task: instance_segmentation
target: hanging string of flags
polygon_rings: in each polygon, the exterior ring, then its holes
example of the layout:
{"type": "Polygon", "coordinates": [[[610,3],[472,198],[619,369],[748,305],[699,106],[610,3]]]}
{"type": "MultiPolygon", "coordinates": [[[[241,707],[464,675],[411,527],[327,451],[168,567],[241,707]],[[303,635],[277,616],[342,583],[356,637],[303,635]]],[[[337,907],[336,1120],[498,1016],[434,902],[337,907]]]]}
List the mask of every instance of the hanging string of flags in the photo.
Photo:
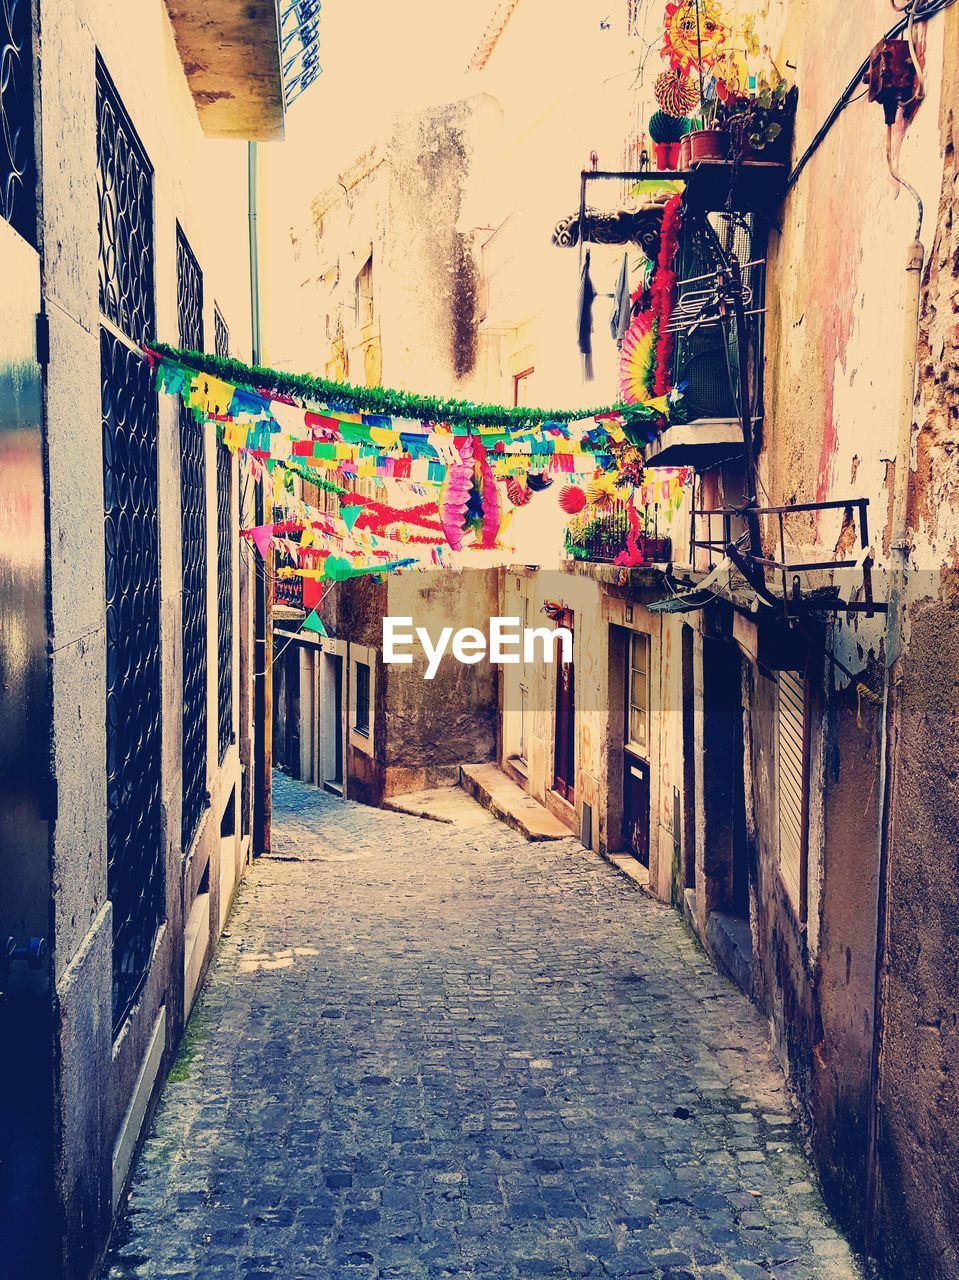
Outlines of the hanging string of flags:
{"type": "MultiPolygon", "coordinates": [[[[379,388],[360,388],[266,370],[158,344],[144,349],[162,391],[179,397],[198,419],[214,426],[223,444],[246,462],[253,481],[272,486],[274,504],[283,508],[284,520],[242,531],[264,559],[272,548],[284,553],[279,575],[338,581],[363,574],[464,566],[480,552],[485,565],[498,550],[504,563],[512,558],[501,542],[513,512],[558,475],[584,482],[599,482],[604,494],[635,503],[643,448],[668,422],[671,400],[668,394],[639,405],[613,406],[589,412],[518,410],[406,395],[379,388]],[[296,492],[295,476],[338,503],[338,511],[318,510],[296,492]],[[373,480],[382,496],[403,498],[402,506],[358,491],[357,484],[373,480]]],[[[685,481],[671,473],[663,500],[672,502],[685,481]]]]}

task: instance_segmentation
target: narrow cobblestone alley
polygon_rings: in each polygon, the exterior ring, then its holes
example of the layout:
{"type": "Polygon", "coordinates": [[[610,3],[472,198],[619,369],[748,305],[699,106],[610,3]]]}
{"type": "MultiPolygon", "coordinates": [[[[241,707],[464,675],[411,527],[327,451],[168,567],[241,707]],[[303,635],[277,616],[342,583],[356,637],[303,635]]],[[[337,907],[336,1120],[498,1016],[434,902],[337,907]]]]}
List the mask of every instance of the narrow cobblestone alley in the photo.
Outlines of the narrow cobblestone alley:
{"type": "Polygon", "coordinates": [[[245,881],[147,1142],[108,1268],[110,1280],[136,1276],[217,1280],[590,1276],[842,1278],[859,1275],[850,1251],[825,1214],[797,1134],[784,1083],[757,1012],[706,962],[671,909],[654,904],[574,840],[532,846],[478,809],[475,823],[457,827],[359,806],[278,776],[274,792],[274,855],[258,862],[245,881]]]}

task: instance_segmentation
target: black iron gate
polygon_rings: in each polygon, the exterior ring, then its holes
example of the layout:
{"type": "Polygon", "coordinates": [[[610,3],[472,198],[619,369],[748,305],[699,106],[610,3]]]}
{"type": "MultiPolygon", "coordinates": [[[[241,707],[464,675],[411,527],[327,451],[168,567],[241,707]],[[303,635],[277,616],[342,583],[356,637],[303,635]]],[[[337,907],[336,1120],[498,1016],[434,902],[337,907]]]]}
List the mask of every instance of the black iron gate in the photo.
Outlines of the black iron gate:
{"type": "MultiPolygon", "coordinates": [[[[221,764],[233,737],[233,525],[232,456],[221,441],[216,448],[217,528],[217,645],[218,737],[219,760],[221,764]]],[[[216,354],[221,357],[229,356],[229,330],[218,308],[214,313],[216,354]]]]}
{"type": "Polygon", "coordinates": [[[156,393],[138,345],[154,331],[153,169],[102,62],[97,62],[100,356],[105,520],[106,708],[108,832],[108,892],[113,906],[113,1024],[119,1029],[146,978],[155,935],[163,917],[165,892],[160,805],[161,765],[161,696],[156,393]]]}
{"type": "MultiPolygon", "coordinates": [[[[182,849],[186,851],[196,832],[207,800],[206,781],[207,749],[207,590],[206,485],[204,427],[181,402],[179,412],[181,522],[183,690],[182,695],[182,849]]],[[[179,223],[177,227],[177,286],[179,339],[181,347],[199,351],[203,349],[203,287],[201,270],[179,223]]]]}

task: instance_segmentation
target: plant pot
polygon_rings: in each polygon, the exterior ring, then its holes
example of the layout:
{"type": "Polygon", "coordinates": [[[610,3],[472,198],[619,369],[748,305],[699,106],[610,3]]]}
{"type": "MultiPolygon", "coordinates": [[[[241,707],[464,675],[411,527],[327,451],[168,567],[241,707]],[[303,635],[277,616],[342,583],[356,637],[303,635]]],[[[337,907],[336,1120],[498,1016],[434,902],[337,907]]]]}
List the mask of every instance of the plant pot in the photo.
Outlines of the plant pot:
{"type": "Polygon", "coordinates": [[[679,145],[678,168],[681,171],[689,170],[690,164],[690,134],[688,133],[681,138],[679,145]]]}
{"type": "Polygon", "coordinates": [[[658,171],[672,172],[679,168],[680,160],[680,141],[673,142],[657,142],[653,144],[655,166],[658,171]]]}
{"type": "Polygon", "coordinates": [[[792,121],[785,122],[778,136],[760,148],[755,148],[741,135],[743,131],[738,125],[739,117],[730,117],[728,124],[730,133],[729,156],[736,164],[772,164],[787,165],[790,157],[792,136],[792,121]]]}
{"type": "Polygon", "coordinates": [[[728,152],[728,137],[725,132],[713,129],[693,130],[683,141],[689,140],[689,165],[693,166],[702,161],[708,162],[725,160],[728,152]]]}

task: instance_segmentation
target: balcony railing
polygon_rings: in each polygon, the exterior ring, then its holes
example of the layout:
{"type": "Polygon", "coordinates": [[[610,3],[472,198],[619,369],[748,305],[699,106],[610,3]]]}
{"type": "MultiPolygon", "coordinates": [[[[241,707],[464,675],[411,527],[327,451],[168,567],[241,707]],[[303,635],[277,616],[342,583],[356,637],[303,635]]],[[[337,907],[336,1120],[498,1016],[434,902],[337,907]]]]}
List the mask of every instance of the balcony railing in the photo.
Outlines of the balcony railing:
{"type": "Polygon", "coordinates": [[[874,557],[869,541],[868,514],[869,499],[857,498],[811,503],[799,503],[786,506],[697,509],[691,511],[691,553],[693,568],[712,570],[725,558],[739,571],[760,598],[793,616],[812,611],[833,612],[861,612],[870,616],[887,608],[874,600],[872,576],[874,557]],[[846,514],[843,531],[851,546],[845,553],[810,559],[801,558],[787,552],[787,545],[796,546],[797,539],[787,534],[787,522],[801,516],[814,525],[821,512],[840,511],[846,514]],[[832,579],[837,572],[853,574],[856,589],[861,588],[861,600],[842,599],[842,587],[832,579]],[[858,541],[858,555],[850,554],[858,541]]]}
{"type": "MultiPolygon", "coordinates": [[[[579,532],[567,532],[566,545],[568,554],[575,560],[600,563],[614,563],[619,557],[630,554],[631,528],[628,503],[614,502],[596,512],[579,532]]],[[[630,558],[635,565],[661,563],[669,560],[671,551],[669,538],[658,538],[658,510],[653,507],[651,517],[647,522],[648,533],[634,533],[635,546],[634,553],[630,558]]]]}

